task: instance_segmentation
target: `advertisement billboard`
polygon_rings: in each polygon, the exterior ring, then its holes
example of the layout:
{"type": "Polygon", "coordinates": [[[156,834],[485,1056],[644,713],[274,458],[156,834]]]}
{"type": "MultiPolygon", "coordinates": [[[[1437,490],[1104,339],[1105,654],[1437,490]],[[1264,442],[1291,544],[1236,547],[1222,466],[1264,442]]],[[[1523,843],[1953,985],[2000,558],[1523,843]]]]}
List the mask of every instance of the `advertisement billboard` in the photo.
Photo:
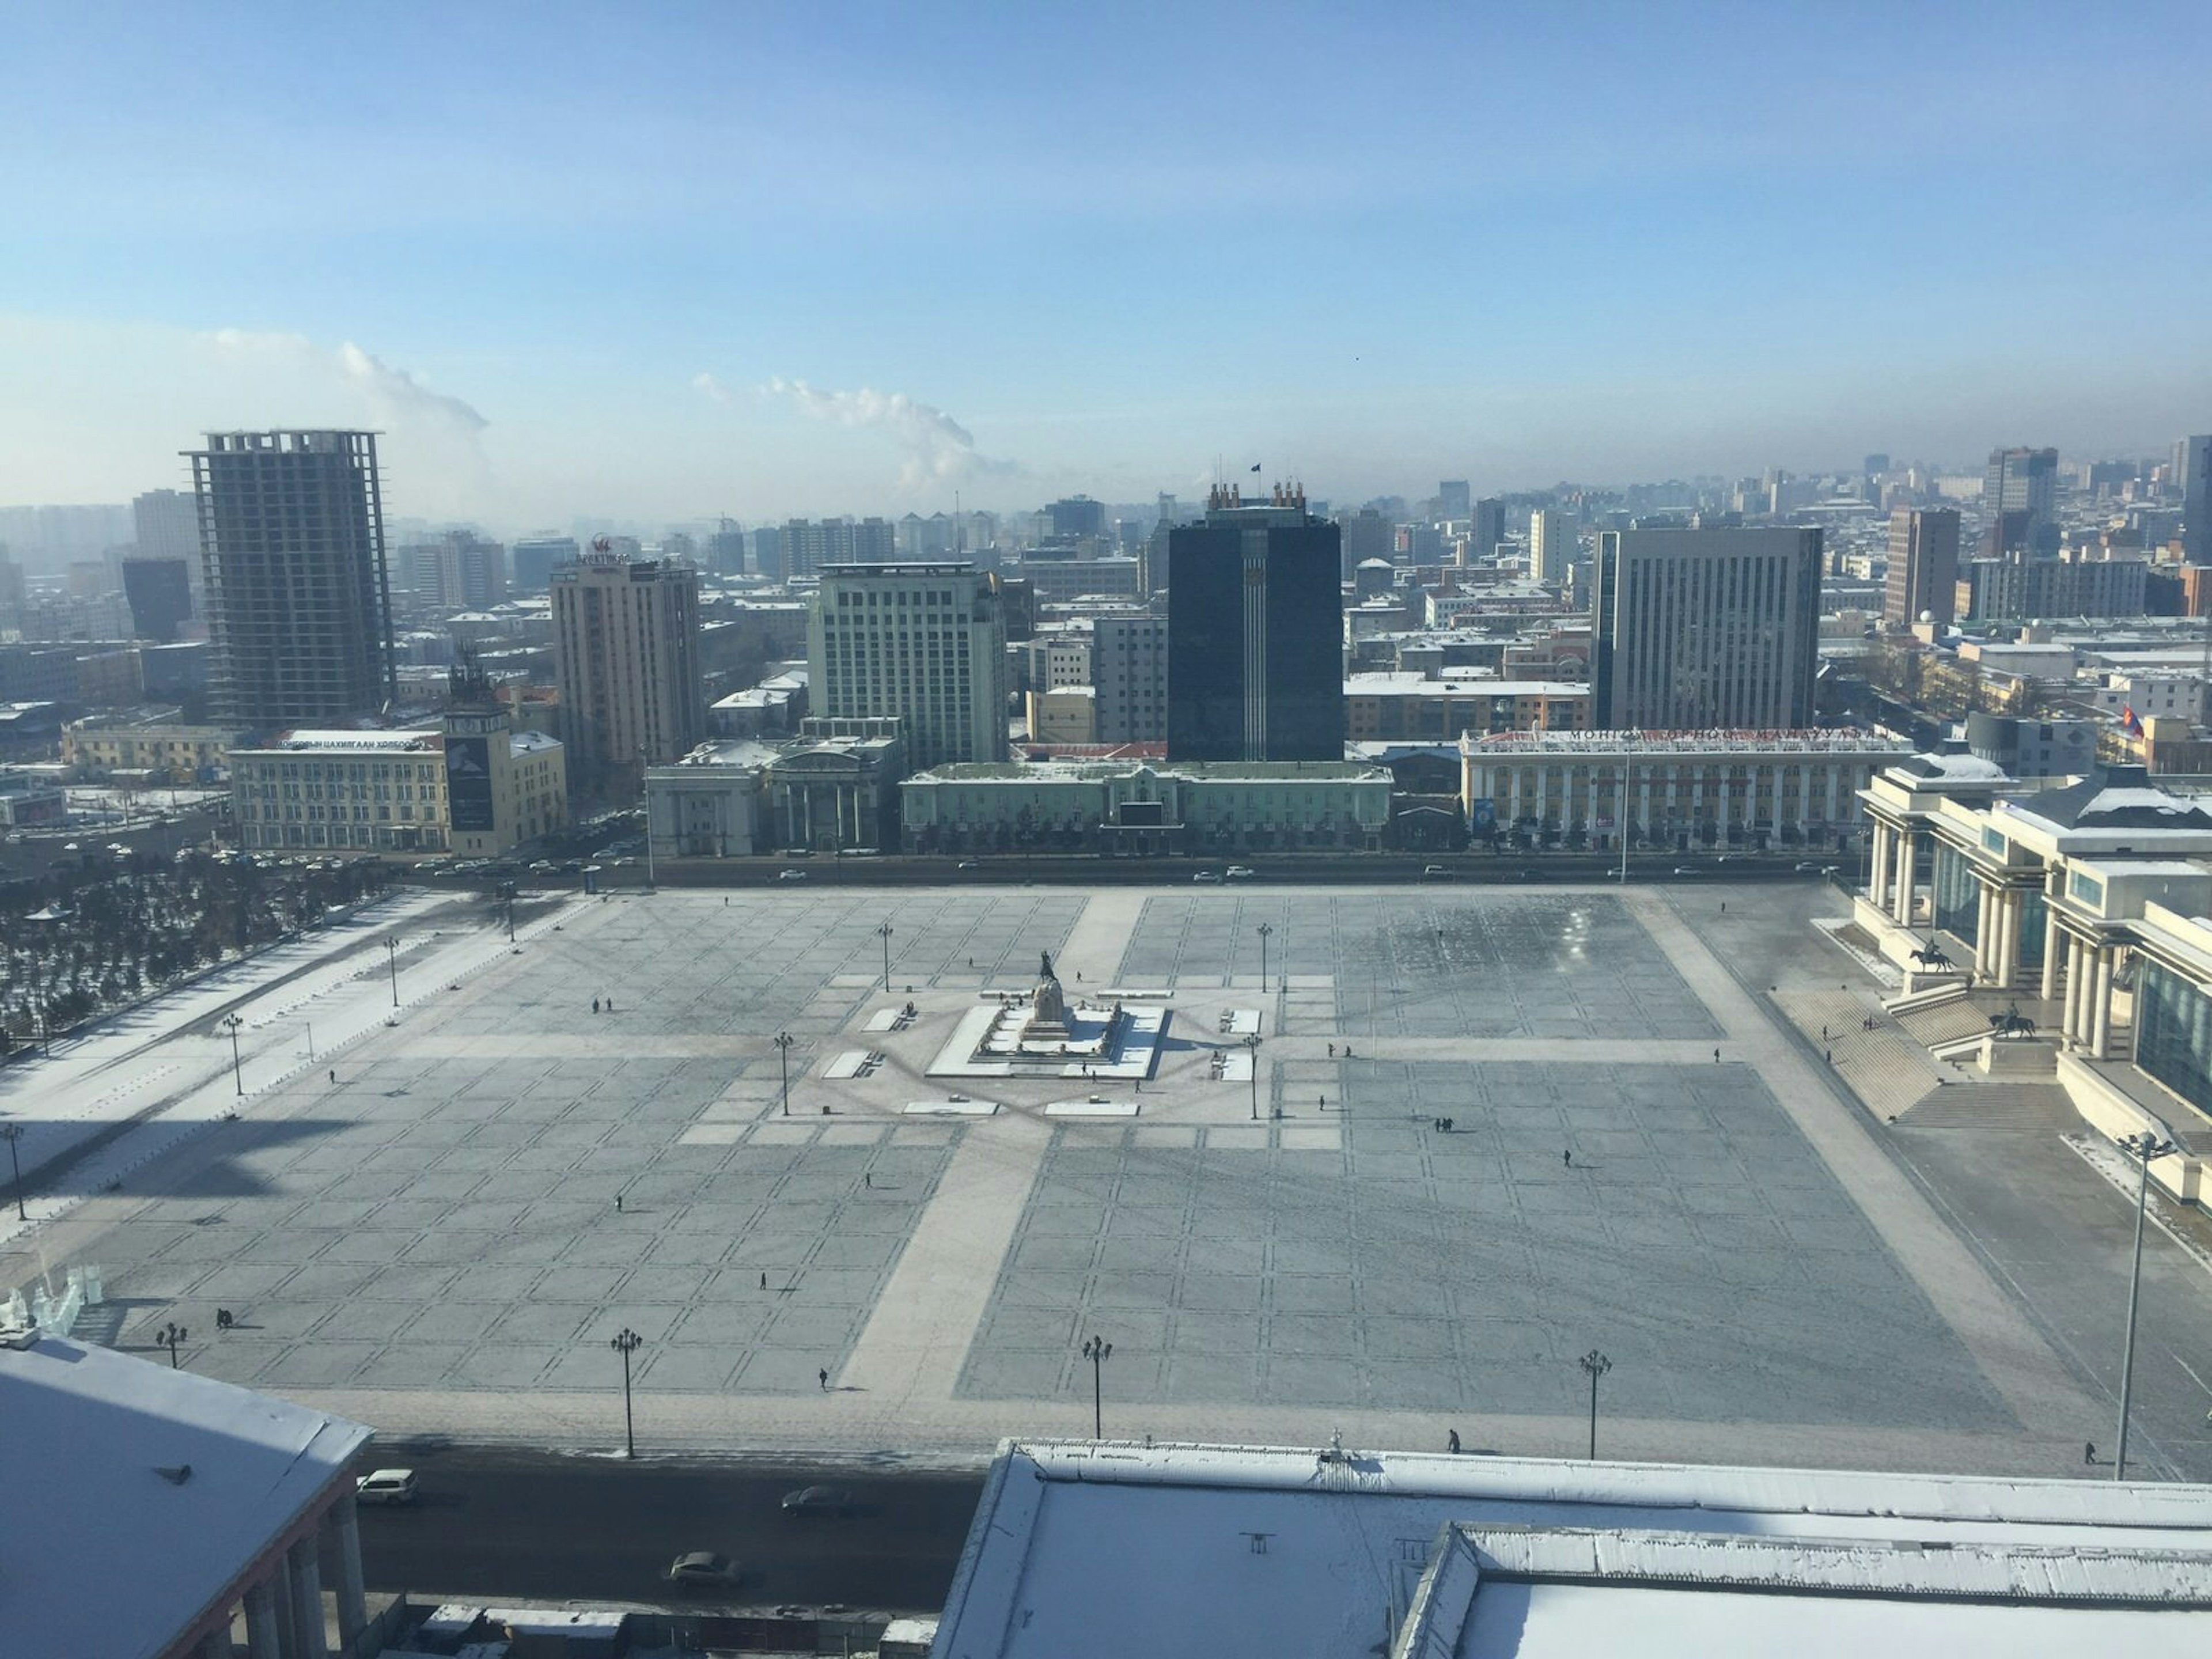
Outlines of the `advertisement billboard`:
{"type": "Polygon", "coordinates": [[[489,742],[484,737],[448,737],[445,746],[449,827],[452,831],[488,833],[494,830],[493,792],[489,762],[489,742]]]}

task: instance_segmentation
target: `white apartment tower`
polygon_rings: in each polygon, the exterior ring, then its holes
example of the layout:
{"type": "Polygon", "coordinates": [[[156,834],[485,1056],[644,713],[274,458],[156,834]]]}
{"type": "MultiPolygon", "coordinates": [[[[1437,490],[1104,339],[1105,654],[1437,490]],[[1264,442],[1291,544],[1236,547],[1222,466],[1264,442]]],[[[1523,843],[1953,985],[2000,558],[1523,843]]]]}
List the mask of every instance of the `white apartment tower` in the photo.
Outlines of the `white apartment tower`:
{"type": "Polygon", "coordinates": [[[1579,550],[1577,535],[1570,515],[1558,508],[1539,509],[1531,514],[1529,540],[1529,574],[1537,581],[1558,584],[1568,581],[1571,566],[1579,550]]]}
{"type": "Polygon", "coordinates": [[[706,738],[707,726],[697,657],[699,586],[696,568],[684,562],[632,560],[597,550],[551,574],[555,665],[569,771],[589,787],[603,785],[609,772],[674,763],[706,738]]]}
{"type": "Polygon", "coordinates": [[[1165,615],[1099,616],[1093,623],[1092,681],[1096,690],[1097,739],[1106,744],[1165,742],[1168,704],[1168,623],[1165,615]]]}
{"type": "Polygon", "coordinates": [[[947,763],[1003,761],[1008,732],[1006,621],[997,580],[961,562],[886,562],[830,565],[820,571],[820,589],[809,620],[810,696],[817,714],[831,717],[897,717],[903,721],[908,763],[916,770],[947,763]]]}

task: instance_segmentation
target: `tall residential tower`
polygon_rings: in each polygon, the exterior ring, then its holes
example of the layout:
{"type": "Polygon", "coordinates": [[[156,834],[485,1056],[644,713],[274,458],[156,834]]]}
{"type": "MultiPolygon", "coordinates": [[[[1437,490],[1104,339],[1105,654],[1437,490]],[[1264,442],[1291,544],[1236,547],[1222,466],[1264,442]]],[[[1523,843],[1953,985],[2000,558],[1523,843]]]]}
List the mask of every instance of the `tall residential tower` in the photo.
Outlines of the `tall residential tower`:
{"type": "Polygon", "coordinates": [[[340,726],[375,716],[397,698],[390,603],[374,434],[339,429],[209,434],[206,449],[186,453],[192,467],[210,632],[214,648],[213,706],[222,723],[253,729],[340,726]]]}
{"type": "Polygon", "coordinates": [[[551,577],[554,659],[568,774],[584,789],[605,788],[611,775],[675,762],[708,735],[698,662],[699,586],[697,570],[684,562],[629,560],[596,546],[579,561],[554,569],[551,577]]]}
{"type": "Polygon", "coordinates": [[[1008,739],[1006,621],[998,580],[964,562],[894,562],[832,564],[820,569],[820,587],[809,622],[810,700],[817,714],[832,717],[898,717],[902,720],[908,762],[917,769],[949,763],[997,763],[1006,759],[1008,739]]]}
{"type": "Polygon", "coordinates": [[[1935,623],[1948,623],[1954,619],[1960,518],[1955,509],[1895,509],[1889,520],[1884,626],[1900,632],[1926,615],[1935,623]]]}

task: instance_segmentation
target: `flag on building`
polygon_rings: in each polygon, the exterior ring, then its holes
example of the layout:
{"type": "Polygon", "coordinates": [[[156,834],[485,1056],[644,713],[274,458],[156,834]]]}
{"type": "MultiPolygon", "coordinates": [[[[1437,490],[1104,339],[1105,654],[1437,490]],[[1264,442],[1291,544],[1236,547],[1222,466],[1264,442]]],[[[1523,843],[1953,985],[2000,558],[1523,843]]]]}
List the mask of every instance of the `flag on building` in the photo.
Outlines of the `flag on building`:
{"type": "Polygon", "coordinates": [[[2141,738],[2143,735],[2142,723],[2133,710],[2131,705],[2124,705],[2122,714],[2122,723],[2124,732],[2131,738],[2141,738]]]}

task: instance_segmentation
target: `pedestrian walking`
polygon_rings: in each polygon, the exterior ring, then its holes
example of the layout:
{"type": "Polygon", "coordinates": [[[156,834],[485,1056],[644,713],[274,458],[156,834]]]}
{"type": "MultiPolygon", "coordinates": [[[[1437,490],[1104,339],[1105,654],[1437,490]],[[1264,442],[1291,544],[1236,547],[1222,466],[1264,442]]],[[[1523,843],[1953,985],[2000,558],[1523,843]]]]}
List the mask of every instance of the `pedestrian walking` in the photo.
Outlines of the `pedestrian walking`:
{"type": "Polygon", "coordinates": [[[1832,1066],[1834,1064],[1832,1048],[1826,1051],[1826,1061],[1832,1066]]]}
{"type": "Polygon", "coordinates": [[[1571,1148],[1563,1150],[1563,1167],[1572,1168],[1572,1161],[1571,1148]]]}
{"type": "Polygon", "coordinates": [[[1336,1045],[1332,1042],[1328,1044],[1328,1057],[1334,1058],[1336,1045]]]}
{"type": "Polygon", "coordinates": [[[623,1213],[624,1200],[623,1194],[617,1193],[615,1196],[615,1207],[618,1214],[623,1213]]]}
{"type": "Polygon", "coordinates": [[[1461,1438],[1455,1429],[1448,1432],[1448,1449],[1450,1454],[1456,1455],[1462,1451],[1461,1438]]]}
{"type": "Polygon", "coordinates": [[[2093,1442],[2085,1443],[2085,1464],[2093,1465],[2096,1462],[2095,1448],[2093,1442]]]}
{"type": "Polygon", "coordinates": [[[827,1369],[823,1368],[819,1370],[818,1375],[819,1384],[822,1391],[827,1392],[829,1374],[827,1369]]]}
{"type": "Polygon", "coordinates": [[[1720,914],[1725,914],[1726,910],[1726,902],[1723,901],[1720,906],[1720,914]]]}
{"type": "Polygon", "coordinates": [[[872,1172],[864,1171],[864,1188],[872,1189],[872,1172]]]}
{"type": "Polygon", "coordinates": [[[610,995],[605,1000],[605,1008],[608,1012],[613,1012],[616,1007],[610,995]]]}
{"type": "Polygon", "coordinates": [[[337,1080],[335,1070],[331,1069],[329,1073],[330,1081],[332,1085],[336,1084],[337,1080]]]}
{"type": "Polygon", "coordinates": [[[768,1289],[768,1277],[763,1270],[759,1276],[760,1288],[764,1291],[768,1289]]]}
{"type": "Polygon", "coordinates": [[[1821,1035],[1824,1042],[1829,1038],[1829,1028],[1824,1024],[1821,1035]]]}
{"type": "Polygon", "coordinates": [[[599,998],[594,996],[592,1000],[592,1011],[596,1016],[600,1011],[600,1002],[599,998]]]}
{"type": "Polygon", "coordinates": [[[1717,1064],[1721,1063],[1722,1051],[1717,1046],[1714,1051],[1714,1060],[1717,1064]]]}

